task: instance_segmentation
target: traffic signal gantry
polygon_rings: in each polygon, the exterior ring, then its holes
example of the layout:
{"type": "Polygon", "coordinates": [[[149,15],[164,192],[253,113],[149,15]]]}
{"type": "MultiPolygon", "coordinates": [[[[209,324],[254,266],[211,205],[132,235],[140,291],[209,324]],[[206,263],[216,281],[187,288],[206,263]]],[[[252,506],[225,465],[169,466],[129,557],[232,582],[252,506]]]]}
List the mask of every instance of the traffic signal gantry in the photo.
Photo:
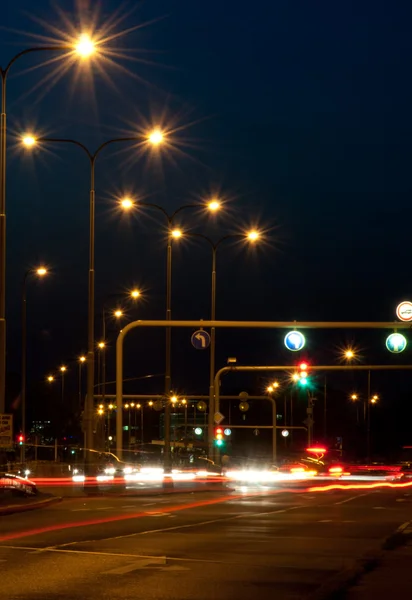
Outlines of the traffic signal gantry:
{"type": "MultiPolygon", "coordinates": [[[[116,402],[118,409],[116,416],[116,452],[118,457],[122,458],[123,436],[123,416],[122,412],[123,398],[123,343],[126,336],[131,330],[140,327],[148,327],[173,328],[178,327],[196,329],[203,328],[258,329],[283,329],[296,330],[296,328],[305,329],[341,329],[352,330],[356,329],[387,330],[396,330],[410,329],[410,322],[396,322],[350,321],[346,322],[338,321],[329,322],[319,321],[294,322],[280,321],[219,321],[185,320],[142,320],[128,323],[119,333],[116,343],[116,402]]],[[[364,366],[356,365],[311,367],[311,370],[359,370],[412,369],[412,365],[378,365],[364,366]]],[[[209,452],[212,456],[214,450],[214,431],[215,425],[214,416],[219,406],[219,391],[216,387],[216,381],[220,379],[223,370],[219,370],[215,378],[215,391],[214,406],[209,407],[208,435],[209,443],[209,452]]],[[[267,371],[273,370],[296,371],[296,365],[290,366],[265,367],[267,371]]],[[[165,463],[170,465],[170,438],[167,444],[165,439],[165,463]]],[[[223,372],[234,370],[242,370],[242,366],[225,368],[223,372]]],[[[250,367],[244,370],[263,370],[258,367],[250,367]]]]}

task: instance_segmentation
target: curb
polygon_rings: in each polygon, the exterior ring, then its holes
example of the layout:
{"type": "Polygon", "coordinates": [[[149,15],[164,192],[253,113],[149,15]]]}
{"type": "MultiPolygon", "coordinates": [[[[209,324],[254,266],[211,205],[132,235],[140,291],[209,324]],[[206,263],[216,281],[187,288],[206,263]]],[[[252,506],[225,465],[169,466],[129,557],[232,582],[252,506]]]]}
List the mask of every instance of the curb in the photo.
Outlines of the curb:
{"type": "Polygon", "coordinates": [[[12,514],[25,512],[34,510],[39,509],[62,501],[62,497],[53,497],[24,505],[9,505],[4,507],[0,507],[0,517],[12,514]]]}
{"type": "Polygon", "coordinates": [[[408,521],[402,525],[394,532],[384,539],[379,548],[354,562],[353,566],[343,570],[337,573],[330,578],[319,588],[307,597],[307,600],[328,600],[341,598],[343,593],[363,576],[368,572],[378,567],[383,558],[387,552],[395,549],[405,544],[412,535],[412,521],[408,521]]]}

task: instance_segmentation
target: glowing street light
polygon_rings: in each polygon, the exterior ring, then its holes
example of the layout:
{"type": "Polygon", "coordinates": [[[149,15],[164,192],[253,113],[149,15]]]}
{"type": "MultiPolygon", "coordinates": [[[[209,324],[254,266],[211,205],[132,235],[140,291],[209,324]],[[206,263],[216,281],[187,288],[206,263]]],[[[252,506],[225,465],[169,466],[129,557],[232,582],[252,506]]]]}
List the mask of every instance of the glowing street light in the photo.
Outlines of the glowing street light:
{"type": "Polygon", "coordinates": [[[164,134],[158,129],[154,129],[148,136],[148,140],[153,146],[157,146],[161,144],[164,140],[164,134]]]}
{"type": "Polygon", "coordinates": [[[117,318],[121,318],[124,314],[122,310],[118,309],[114,311],[114,316],[117,318]]]}
{"type": "Polygon", "coordinates": [[[47,381],[50,383],[54,381],[54,376],[50,375],[47,377],[47,381]]]}
{"type": "Polygon", "coordinates": [[[127,211],[132,210],[135,204],[134,201],[130,198],[128,197],[126,197],[121,200],[120,201],[120,205],[123,210],[127,211]]]}
{"type": "Polygon", "coordinates": [[[372,396],[371,401],[370,399],[371,404],[376,404],[378,402],[379,398],[379,396],[375,394],[376,395],[372,396]]]}
{"type": "Polygon", "coordinates": [[[182,237],[182,231],[179,229],[174,229],[171,231],[171,235],[174,239],[178,239],[182,237]]]}
{"type": "Polygon", "coordinates": [[[80,363],[84,363],[86,361],[86,357],[83,355],[79,357],[79,359],[80,363]]]}
{"type": "Polygon", "coordinates": [[[207,208],[212,212],[214,212],[218,211],[221,207],[221,205],[219,201],[217,200],[212,200],[207,204],[207,208]]]}
{"type": "Polygon", "coordinates": [[[22,138],[22,142],[25,147],[29,148],[34,146],[37,142],[36,138],[32,135],[26,135],[22,138]]]}
{"type": "Polygon", "coordinates": [[[102,341],[98,343],[98,348],[100,349],[104,349],[105,347],[105,342],[102,341]]]}
{"type": "Polygon", "coordinates": [[[139,290],[137,289],[133,289],[132,291],[131,289],[130,295],[133,299],[137,299],[141,295],[139,290]]]}
{"type": "Polygon", "coordinates": [[[60,371],[63,373],[66,372],[67,368],[65,365],[63,365],[60,367],[60,371]]]}
{"type": "Polygon", "coordinates": [[[258,240],[260,236],[259,232],[255,230],[252,230],[246,234],[248,235],[246,236],[249,241],[254,242],[258,240]]]}
{"type": "Polygon", "coordinates": [[[76,43],[74,48],[76,53],[82,58],[87,58],[91,56],[95,52],[96,48],[95,44],[91,38],[88,34],[82,34],[79,38],[78,42],[76,43]]]}
{"type": "Polygon", "coordinates": [[[351,396],[351,400],[353,401],[357,401],[358,399],[358,395],[356,394],[352,394],[351,396]]]}
{"type": "Polygon", "coordinates": [[[173,404],[176,404],[178,401],[177,395],[176,397],[175,395],[170,398],[172,399],[170,399],[173,404]]]}

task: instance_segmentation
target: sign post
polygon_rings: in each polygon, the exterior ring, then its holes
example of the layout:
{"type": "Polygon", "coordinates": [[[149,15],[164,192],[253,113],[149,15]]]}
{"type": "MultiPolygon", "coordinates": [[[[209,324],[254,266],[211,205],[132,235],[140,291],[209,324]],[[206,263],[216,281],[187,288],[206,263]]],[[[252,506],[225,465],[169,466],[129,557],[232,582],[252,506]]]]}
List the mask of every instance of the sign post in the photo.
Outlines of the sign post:
{"type": "Polygon", "coordinates": [[[209,347],[211,340],[210,334],[204,330],[197,330],[192,334],[191,339],[192,346],[197,349],[206,349],[209,347]]]}
{"type": "Polygon", "coordinates": [[[9,414],[0,414],[0,448],[13,448],[13,415],[9,414]]]}
{"type": "Polygon", "coordinates": [[[386,342],[386,346],[389,351],[393,353],[400,353],[404,351],[407,345],[406,337],[399,333],[392,333],[387,337],[386,342]]]}
{"type": "Polygon", "coordinates": [[[287,349],[291,351],[298,351],[302,350],[305,345],[305,337],[301,332],[297,331],[291,331],[286,334],[284,339],[284,343],[287,349]]]}
{"type": "Polygon", "coordinates": [[[396,312],[396,316],[397,316],[399,320],[408,322],[412,320],[412,302],[408,301],[402,301],[397,307],[396,312]]]}

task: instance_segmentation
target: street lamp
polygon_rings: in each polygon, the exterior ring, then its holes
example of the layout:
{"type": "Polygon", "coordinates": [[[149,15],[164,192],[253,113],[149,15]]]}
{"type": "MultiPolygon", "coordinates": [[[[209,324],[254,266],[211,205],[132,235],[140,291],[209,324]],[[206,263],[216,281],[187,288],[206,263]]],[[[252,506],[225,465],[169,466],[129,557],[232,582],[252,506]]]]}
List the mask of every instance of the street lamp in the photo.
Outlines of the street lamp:
{"type": "MultiPolygon", "coordinates": [[[[81,36],[77,43],[69,45],[65,44],[27,48],[15,55],[4,68],[0,66],[1,86],[1,105],[0,128],[0,414],[5,413],[5,390],[6,368],[6,164],[7,158],[6,154],[7,146],[6,106],[7,102],[7,80],[11,67],[23,56],[36,52],[64,52],[70,50],[85,58],[86,56],[86,41],[85,36],[81,36]]],[[[94,46],[93,42],[89,37],[87,57],[93,54],[94,46]]],[[[35,139],[31,140],[27,140],[28,145],[35,145],[35,139]]]]}
{"type": "Polygon", "coordinates": [[[82,367],[86,360],[86,357],[83,355],[79,357],[79,366],[78,383],[79,403],[79,410],[81,410],[81,406],[82,388],[82,367]]]}
{"type": "MultiPolygon", "coordinates": [[[[102,401],[105,402],[106,380],[106,353],[103,353],[102,356],[102,401]]],[[[107,304],[103,304],[102,313],[102,336],[103,340],[106,340],[107,320],[106,308],[107,304]]],[[[124,315],[124,311],[119,308],[111,311],[111,316],[115,319],[120,320],[124,315]]],[[[131,295],[132,298],[137,298],[141,293],[136,290],[132,290],[131,295]],[[137,292],[137,296],[133,296],[135,292],[137,292]]],[[[98,346],[101,350],[103,347],[98,346]]],[[[117,293],[116,296],[120,296],[117,293]]],[[[98,391],[100,392],[100,388],[98,391]]],[[[100,369],[97,370],[100,371],[100,369]]]]}
{"type": "MultiPolygon", "coordinates": [[[[89,161],[90,173],[89,208],[90,212],[89,235],[89,264],[88,287],[88,340],[87,363],[87,389],[84,414],[85,446],[86,449],[92,450],[94,445],[93,425],[94,413],[94,359],[95,353],[94,342],[95,298],[95,167],[97,158],[103,149],[110,145],[125,142],[138,142],[141,138],[137,136],[110,139],[102,143],[93,154],[83,143],[76,140],[68,138],[37,138],[32,135],[27,135],[21,139],[26,148],[32,149],[41,144],[49,144],[60,143],[73,145],[81,149],[86,155],[89,161]]],[[[91,452],[86,451],[85,456],[86,460],[89,466],[92,459],[91,452]]],[[[119,458],[121,458],[121,446],[118,446],[119,458]]]]}
{"type": "MultiPolygon", "coordinates": [[[[222,243],[230,239],[240,239],[245,240],[251,243],[255,243],[261,236],[257,230],[252,230],[244,233],[234,234],[229,234],[224,236],[216,242],[204,234],[198,233],[192,233],[184,234],[190,237],[197,237],[207,242],[212,250],[211,298],[211,320],[216,321],[216,271],[217,253],[218,249],[222,243]]],[[[215,425],[214,418],[214,386],[215,370],[216,338],[216,332],[215,327],[211,327],[210,352],[209,390],[208,436],[208,451],[209,457],[211,460],[215,452],[214,443],[214,429],[215,425]]],[[[210,204],[214,205],[216,201],[212,201],[208,206],[210,209],[210,204]]]]}
{"type": "Polygon", "coordinates": [[[66,370],[67,372],[67,367],[64,365],[63,364],[60,368],[61,374],[61,397],[62,405],[64,402],[64,391],[65,375],[66,370]]]}
{"type": "MultiPolygon", "coordinates": [[[[44,267],[39,267],[37,268],[31,268],[27,270],[24,276],[22,286],[22,335],[21,358],[21,403],[22,425],[22,434],[26,437],[26,387],[27,365],[27,282],[30,276],[41,278],[47,275],[47,269],[44,267]]],[[[21,448],[21,462],[24,462],[25,458],[25,444],[23,444],[21,448]]]]}
{"type": "Polygon", "coordinates": [[[352,393],[350,397],[350,400],[354,403],[356,403],[356,417],[357,425],[359,425],[359,404],[358,402],[359,398],[358,394],[354,393],[352,393]]]}
{"type": "MultiPolygon", "coordinates": [[[[205,203],[196,203],[184,205],[176,209],[173,213],[169,213],[161,206],[153,203],[137,202],[127,196],[118,202],[120,207],[127,211],[137,208],[143,207],[155,210],[162,213],[167,222],[168,227],[167,246],[166,289],[166,321],[171,320],[172,273],[172,241],[181,238],[183,233],[180,229],[174,227],[174,221],[178,214],[187,209],[197,209],[202,208],[214,213],[220,208],[220,204],[216,199],[205,203]]],[[[164,463],[165,471],[170,470],[171,464],[171,441],[170,436],[171,418],[170,403],[166,402],[165,408],[164,429],[164,463]]],[[[169,397],[171,390],[171,327],[166,327],[166,344],[165,367],[165,397],[169,397]]],[[[122,428],[121,415],[121,411],[119,411],[117,426],[118,446],[121,442],[122,428]]]]}
{"type": "Polygon", "coordinates": [[[82,34],[79,39],[75,46],[75,49],[78,55],[82,58],[88,58],[94,53],[96,48],[95,43],[90,37],[90,36],[86,34],[82,34]]]}

